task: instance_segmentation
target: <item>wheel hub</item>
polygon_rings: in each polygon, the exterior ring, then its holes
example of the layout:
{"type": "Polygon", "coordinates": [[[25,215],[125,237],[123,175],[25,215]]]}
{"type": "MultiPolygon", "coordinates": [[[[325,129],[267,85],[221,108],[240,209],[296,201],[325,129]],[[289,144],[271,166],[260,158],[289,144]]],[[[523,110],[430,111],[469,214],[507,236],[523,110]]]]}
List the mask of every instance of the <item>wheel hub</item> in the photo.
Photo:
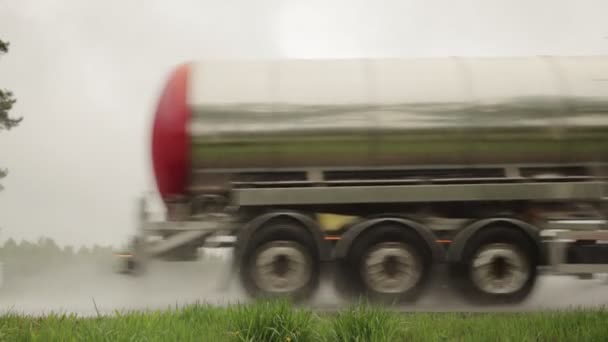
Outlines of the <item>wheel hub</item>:
{"type": "Polygon", "coordinates": [[[383,268],[385,271],[387,276],[391,278],[394,278],[398,276],[400,271],[400,262],[398,258],[395,256],[391,255],[386,257],[385,257],[383,261],[383,268]]]}
{"type": "Polygon", "coordinates": [[[290,262],[289,258],[285,255],[279,255],[274,258],[273,265],[273,273],[280,277],[282,276],[284,277],[289,272],[290,266],[290,262]]]}
{"type": "Polygon", "coordinates": [[[473,259],[471,268],[472,280],[478,288],[487,293],[494,294],[508,294],[516,292],[522,288],[529,278],[530,265],[526,258],[515,246],[508,244],[491,244],[480,249],[473,259]]]}
{"type": "Polygon", "coordinates": [[[253,278],[258,288],[268,293],[286,293],[295,291],[305,286],[310,281],[312,274],[312,261],[309,255],[301,245],[292,241],[275,241],[266,244],[259,248],[255,256],[255,260],[253,272],[253,278]]]}
{"type": "Polygon", "coordinates": [[[410,289],[416,285],[421,278],[422,270],[422,266],[420,260],[410,246],[403,243],[391,242],[377,244],[364,256],[362,266],[362,272],[363,278],[368,287],[374,291],[380,293],[401,293],[410,289]]]}

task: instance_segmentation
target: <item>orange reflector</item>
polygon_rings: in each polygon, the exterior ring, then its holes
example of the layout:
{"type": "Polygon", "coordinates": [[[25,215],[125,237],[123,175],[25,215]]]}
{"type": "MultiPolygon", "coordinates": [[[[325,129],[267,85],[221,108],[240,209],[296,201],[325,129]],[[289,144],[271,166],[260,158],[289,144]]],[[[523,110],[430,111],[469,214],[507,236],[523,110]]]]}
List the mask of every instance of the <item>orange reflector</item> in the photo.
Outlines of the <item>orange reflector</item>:
{"type": "Polygon", "coordinates": [[[339,236],[325,236],[324,239],[330,241],[336,241],[341,239],[341,237],[339,236]]]}
{"type": "Polygon", "coordinates": [[[134,255],[130,254],[118,253],[114,253],[114,256],[119,257],[131,257],[134,255]]]}
{"type": "MultiPolygon", "coordinates": [[[[341,239],[341,237],[339,236],[325,236],[324,239],[330,241],[336,241],[341,239]]],[[[446,244],[452,243],[452,240],[436,240],[437,243],[441,243],[446,244]]]]}

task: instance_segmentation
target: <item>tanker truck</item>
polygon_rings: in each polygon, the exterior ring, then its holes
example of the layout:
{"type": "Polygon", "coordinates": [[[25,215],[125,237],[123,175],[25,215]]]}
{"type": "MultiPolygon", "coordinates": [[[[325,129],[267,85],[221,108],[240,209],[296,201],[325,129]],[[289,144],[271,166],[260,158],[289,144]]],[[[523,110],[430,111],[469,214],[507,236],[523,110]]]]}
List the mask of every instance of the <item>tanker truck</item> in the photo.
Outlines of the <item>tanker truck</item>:
{"type": "Polygon", "coordinates": [[[461,295],[474,303],[520,303],[531,293],[539,274],[546,273],[584,277],[608,271],[608,240],[605,199],[608,152],[608,56],[579,57],[521,57],[505,58],[204,60],[185,63],[172,71],[161,95],[153,121],[151,139],[151,156],[158,192],[167,211],[163,220],[151,219],[142,200],[141,225],[127,257],[128,270],[135,270],[151,258],[181,261],[196,259],[198,249],[206,246],[231,248],[234,262],[231,268],[251,297],[284,297],[307,300],[319,286],[322,270],[330,270],[339,293],[348,296],[362,296],[372,300],[406,303],[415,301],[432,282],[431,271],[441,266],[461,295]]]}

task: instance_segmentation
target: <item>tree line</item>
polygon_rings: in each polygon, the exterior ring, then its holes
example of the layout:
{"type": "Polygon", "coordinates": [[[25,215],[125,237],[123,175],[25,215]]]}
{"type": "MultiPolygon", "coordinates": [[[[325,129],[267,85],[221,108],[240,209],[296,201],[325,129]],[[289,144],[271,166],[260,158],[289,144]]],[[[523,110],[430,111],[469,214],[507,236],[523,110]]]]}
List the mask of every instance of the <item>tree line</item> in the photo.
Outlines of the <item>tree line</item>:
{"type": "Polygon", "coordinates": [[[35,242],[24,240],[18,242],[11,238],[6,241],[0,247],[0,262],[7,259],[31,257],[44,258],[53,258],[66,257],[70,258],[77,257],[95,257],[108,256],[113,253],[113,247],[109,246],[93,245],[92,247],[82,246],[73,246],[69,245],[62,247],[57,244],[53,239],[44,237],[35,242]]]}
{"type": "Polygon", "coordinates": [[[35,242],[23,240],[18,242],[13,239],[6,240],[0,247],[0,262],[3,266],[3,271],[4,279],[7,280],[16,276],[34,276],[38,274],[76,265],[89,265],[93,267],[101,266],[109,269],[114,261],[113,255],[114,249],[112,246],[108,246],[94,245],[90,247],[84,246],[59,246],[53,239],[44,237],[35,242]]]}

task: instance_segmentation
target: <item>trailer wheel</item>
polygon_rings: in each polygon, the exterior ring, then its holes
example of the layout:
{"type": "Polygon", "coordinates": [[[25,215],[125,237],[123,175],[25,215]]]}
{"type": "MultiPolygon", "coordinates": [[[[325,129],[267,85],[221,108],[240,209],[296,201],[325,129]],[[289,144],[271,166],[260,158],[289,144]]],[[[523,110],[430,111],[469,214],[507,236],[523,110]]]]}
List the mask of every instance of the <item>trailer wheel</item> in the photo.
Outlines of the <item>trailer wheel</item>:
{"type": "Polygon", "coordinates": [[[516,304],[524,301],[533,290],[537,275],[538,258],[534,245],[530,238],[520,231],[511,227],[497,227],[483,229],[472,237],[465,246],[462,257],[461,262],[451,266],[456,286],[463,294],[468,301],[477,304],[516,304]]]}
{"type": "Polygon", "coordinates": [[[337,271],[336,285],[338,292],[350,298],[354,297],[363,296],[374,301],[385,303],[400,303],[413,301],[419,297],[426,284],[430,273],[431,259],[430,251],[424,240],[413,231],[398,225],[388,224],[372,227],[355,240],[348,253],[346,259],[341,261],[337,271]]]}
{"type": "Polygon", "coordinates": [[[241,255],[240,268],[240,276],[242,284],[249,295],[253,297],[271,298],[284,297],[297,301],[304,300],[310,297],[318,287],[320,270],[319,258],[315,242],[310,233],[305,228],[290,220],[273,220],[255,232],[241,255]]]}

